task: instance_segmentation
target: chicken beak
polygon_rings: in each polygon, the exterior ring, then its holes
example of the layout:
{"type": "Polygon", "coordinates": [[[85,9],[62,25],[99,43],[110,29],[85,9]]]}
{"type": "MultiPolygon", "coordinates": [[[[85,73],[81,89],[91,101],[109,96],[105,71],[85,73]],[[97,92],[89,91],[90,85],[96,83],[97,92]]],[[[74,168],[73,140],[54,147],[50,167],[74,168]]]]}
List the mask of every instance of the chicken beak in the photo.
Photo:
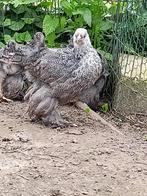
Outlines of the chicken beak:
{"type": "Polygon", "coordinates": [[[79,43],[81,40],[81,36],[79,34],[76,38],[76,42],[79,43]]]}

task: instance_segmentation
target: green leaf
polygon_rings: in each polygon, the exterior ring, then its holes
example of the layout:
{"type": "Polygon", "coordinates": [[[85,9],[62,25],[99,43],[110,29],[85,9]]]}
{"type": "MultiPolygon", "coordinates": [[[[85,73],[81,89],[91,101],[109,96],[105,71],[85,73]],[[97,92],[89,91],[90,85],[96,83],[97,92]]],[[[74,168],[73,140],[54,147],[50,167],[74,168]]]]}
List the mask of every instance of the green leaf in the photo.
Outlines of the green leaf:
{"type": "Polygon", "coordinates": [[[104,103],[101,107],[101,111],[105,113],[107,113],[109,110],[109,104],[108,103],[104,103]]]}
{"type": "Polygon", "coordinates": [[[30,41],[31,40],[31,36],[28,31],[21,33],[17,33],[17,31],[14,35],[14,37],[16,41],[17,42],[21,43],[30,41]]]}
{"type": "Polygon", "coordinates": [[[14,7],[16,7],[23,3],[23,1],[19,0],[15,0],[14,3],[14,7]]]}
{"type": "Polygon", "coordinates": [[[72,9],[71,4],[66,0],[62,0],[61,2],[61,6],[66,9],[72,9]]]}
{"type": "Polygon", "coordinates": [[[118,6],[116,2],[113,2],[113,4],[111,4],[110,8],[107,9],[109,9],[109,13],[112,15],[115,15],[117,12],[117,6],[118,6]]]}
{"type": "Polygon", "coordinates": [[[83,110],[87,113],[90,113],[92,111],[90,107],[87,107],[83,110]]]}
{"type": "Polygon", "coordinates": [[[25,12],[26,10],[26,6],[22,5],[19,6],[14,8],[12,5],[11,10],[17,14],[21,14],[25,12]]]}
{"type": "Polygon", "coordinates": [[[73,15],[80,15],[78,14],[82,15],[83,18],[86,23],[86,25],[87,23],[90,28],[91,26],[92,16],[91,11],[87,8],[81,8],[83,9],[78,9],[78,10],[73,12],[73,15]]]}
{"type": "Polygon", "coordinates": [[[35,21],[34,25],[35,23],[35,26],[41,29],[42,29],[43,25],[43,21],[39,20],[37,21],[39,22],[35,21]]]}
{"type": "Polygon", "coordinates": [[[34,22],[35,18],[20,18],[27,24],[32,24],[34,22]]]}
{"type": "Polygon", "coordinates": [[[5,46],[1,41],[0,44],[0,48],[4,48],[5,46]]]}
{"type": "Polygon", "coordinates": [[[25,23],[21,20],[17,21],[12,21],[10,26],[9,27],[10,29],[14,31],[18,31],[22,29],[24,27],[25,23]]]}
{"type": "Polygon", "coordinates": [[[100,25],[101,32],[102,31],[106,31],[112,28],[113,24],[113,21],[107,20],[106,21],[102,21],[100,25]]]}
{"type": "Polygon", "coordinates": [[[3,24],[4,26],[8,26],[11,25],[11,20],[9,19],[5,19],[4,23],[3,24]]]}
{"type": "Polygon", "coordinates": [[[6,44],[11,41],[15,39],[13,38],[9,35],[5,34],[4,36],[4,40],[6,44]]]}
{"type": "Polygon", "coordinates": [[[56,37],[55,32],[50,33],[47,37],[48,47],[53,47],[55,44],[55,39],[56,37]]]}
{"type": "Polygon", "coordinates": [[[36,12],[32,9],[31,8],[27,8],[27,11],[25,13],[23,18],[36,18],[37,16],[36,12]]]}
{"type": "Polygon", "coordinates": [[[67,22],[65,17],[61,17],[60,23],[60,27],[63,28],[66,26],[67,22]]]}
{"type": "Polygon", "coordinates": [[[44,32],[46,36],[55,31],[59,24],[59,22],[58,18],[54,18],[49,15],[46,15],[43,21],[43,32],[44,32]]]}
{"type": "Polygon", "coordinates": [[[73,9],[71,5],[71,3],[70,3],[66,0],[62,0],[61,2],[61,6],[64,11],[68,16],[72,16],[72,13],[73,9]]]}
{"type": "Polygon", "coordinates": [[[85,9],[83,9],[82,14],[83,17],[85,22],[87,23],[90,28],[91,26],[92,16],[91,11],[87,8],[85,9]]]}
{"type": "Polygon", "coordinates": [[[35,17],[35,21],[34,22],[35,26],[36,26],[40,28],[41,28],[42,31],[43,26],[43,22],[44,16],[42,15],[35,17]]]}
{"type": "Polygon", "coordinates": [[[47,8],[51,8],[49,7],[53,6],[53,1],[50,1],[46,2],[48,1],[44,1],[40,3],[39,8],[42,7],[47,8]]]}
{"type": "MultiPolygon", "coordinates": [[[[74,33],[74,29],[73,28],[75,27],[71,26],[73,27],[67,26],[69,27],[65,27],[65,28],[58,30],[57,28],[56,34],[57,32],[56,38],[58,38],[64,34],[73,34],[74,33]]],[[[66,39],[66,41],[67,41],[67,40],[66,39]]]]}
{"type": "Polygon", "coordinates": [[[14,7],[16,7],[23,4],[29,4],[40,1],[38,0],[14,0],[13,4],[14,2],[14,7]]]}
{"type": "Polygon", "coordinates": [[[76,24],[73,24],[75,29],[79,28],[79,26],[85,27],[84,26],[84,22],[83,24],[84,21],[82,16],[81,15],[76,18],[74,23],[76,24]]]}

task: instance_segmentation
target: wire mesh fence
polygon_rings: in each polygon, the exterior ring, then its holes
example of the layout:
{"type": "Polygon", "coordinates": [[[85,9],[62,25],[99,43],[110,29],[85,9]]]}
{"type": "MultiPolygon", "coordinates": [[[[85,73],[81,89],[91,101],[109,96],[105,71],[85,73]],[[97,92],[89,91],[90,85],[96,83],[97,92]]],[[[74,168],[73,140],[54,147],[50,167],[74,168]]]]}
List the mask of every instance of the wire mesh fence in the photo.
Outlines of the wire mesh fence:
{"type": "Polygon", "coordinates": [[[114,101],[114,108],[118,111],[122,113],[146,113],[147,109],[147,2],[144,0],[137,1],[135,0],[127,0],[125,1],[118,1],[117,10],[117,14],[114,29],[114,35],[115,43],[113,46],[114,50],[113,55],[115,65],[119,70],[120,75],[115,72],[116,77],[118,82],[115,92],[114,101]]]}

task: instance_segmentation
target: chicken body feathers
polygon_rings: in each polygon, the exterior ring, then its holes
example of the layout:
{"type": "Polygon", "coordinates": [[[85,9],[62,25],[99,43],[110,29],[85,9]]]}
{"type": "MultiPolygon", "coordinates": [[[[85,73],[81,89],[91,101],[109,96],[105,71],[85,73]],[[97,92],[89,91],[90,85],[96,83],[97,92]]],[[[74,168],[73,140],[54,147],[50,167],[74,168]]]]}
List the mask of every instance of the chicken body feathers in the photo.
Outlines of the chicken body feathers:
{"type": "Polygon", "coordinates": [[[70,73],[70,77],[64,81],[60,83],[56,83],[55,85],[51,83],[51,86],[53,90],[52,94],[52,98],[53,97],[59,98],[60,101],[65,101],[66,99],[66,102],[71,99],[76,99],[80,96],[81,92],[87,89],[93,85],[99,77],[102,70],[101,60],[96,51],[94,51],[96,50],[91,48],[81,59],[77,64],[78,64],[78,67],[70,73]]]}

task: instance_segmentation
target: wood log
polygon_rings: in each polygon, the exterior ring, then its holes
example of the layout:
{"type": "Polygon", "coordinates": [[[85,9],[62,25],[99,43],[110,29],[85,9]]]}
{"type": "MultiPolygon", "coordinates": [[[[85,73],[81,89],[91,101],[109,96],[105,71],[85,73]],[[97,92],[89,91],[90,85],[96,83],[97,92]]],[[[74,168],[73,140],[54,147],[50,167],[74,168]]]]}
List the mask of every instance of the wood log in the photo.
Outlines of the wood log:
{"type": "MultiPolygon", "coordinates": [[[[125,135],[110,123],[108,122],[97,113],[95,112],[91,109],[88,111],[88,113],[91,117],[93,120],[99,121],[105,126],[109,127],[112,131],[116,132],[121,135],[125,136],[125,135]]],[[[76,106],[81,109],[85,111],[88,110],[86,109],[90,107],[86,104],[79,101],[80,102],[76,102],[76,106]]]]}

